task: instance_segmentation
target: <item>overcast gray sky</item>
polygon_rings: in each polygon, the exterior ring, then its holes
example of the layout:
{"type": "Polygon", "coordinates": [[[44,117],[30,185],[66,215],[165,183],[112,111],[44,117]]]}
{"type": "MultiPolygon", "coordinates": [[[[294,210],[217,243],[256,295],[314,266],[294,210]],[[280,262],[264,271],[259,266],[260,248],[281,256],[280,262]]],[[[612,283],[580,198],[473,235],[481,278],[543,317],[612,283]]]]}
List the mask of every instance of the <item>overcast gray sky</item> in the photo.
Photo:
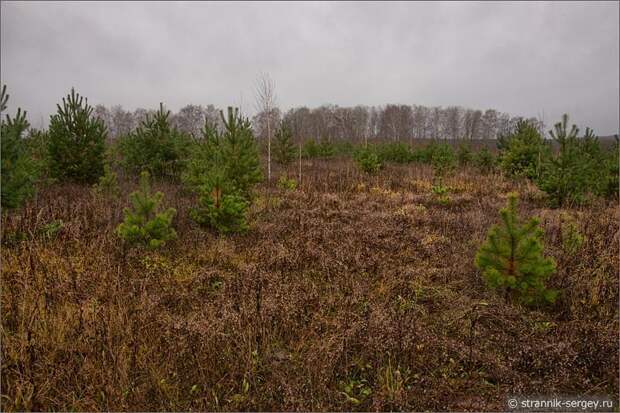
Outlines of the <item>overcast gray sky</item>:
{"type": "Polygon", "coordinates": [[[619,132],[619,2],[431,3],[230,3],[1,2],[1,78],[9,88],[11,112],[18,105],[27,109],[34,127],[55,110],[55,104],[74,86],[94,104],[120,104],[129,109],[156,107],[161,100],[173,111],[188,103],[224,106],[241,103],[245,113],[253,113],[253,86],[260,71],[269,73],[275,81],[279,105],[283,109],[303,105],[312,107],[327,103],[343,106],[395,103],[445,106],[454,105],[482,109],[492,108],[515,115],[536,116],[543,113],[549,126],[566,111],[579,126],[591,125],[600,136],[619,132]]]}

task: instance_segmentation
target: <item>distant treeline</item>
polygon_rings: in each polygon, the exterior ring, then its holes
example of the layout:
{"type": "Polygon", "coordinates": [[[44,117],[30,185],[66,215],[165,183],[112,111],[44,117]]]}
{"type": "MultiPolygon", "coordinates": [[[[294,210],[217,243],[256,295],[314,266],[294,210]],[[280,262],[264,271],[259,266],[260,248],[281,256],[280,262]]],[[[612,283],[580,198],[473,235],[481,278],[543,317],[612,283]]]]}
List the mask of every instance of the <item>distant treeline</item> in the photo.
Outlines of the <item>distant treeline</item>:
{"type": "MultiPolygon", "coordinates": [[[[410,141],[428,139],[471,140],[495,140],[498,135],[508,133],[522,117],[514,116],[491,109],[483,111],[454,106],[444,107],[427,107],[419,105],[405,105],[389,104],[384,106],[367,106],[341,107],[334,105],[325,105],[315,108],[299,107],[283,112],[278,108],[271,109],[270,113],[261,112],[253,117],[252,122],[255,134],[259,139],[266,138],[266,122],[269,116],[271,125],[277,125],[283,122],[288,124],[296,141],[316,140],[362,142],[369,140],[410,141]]],[[[140,108],[130,112],[117,105],[111,108],[101,105],[95,107],[94,114],[105,122],[111,139],[134,130],[145,119],[146,115],[155,111],[140,108]]],[[[217,127],[222,127],[218,108],[212,105],[203,106],[190,104],[182,108],[171,116],[171,124],[181,131],[198,136],[206,120],[217,127]]],[[[529,118],[528,120],[543,133],[545,126],[539,119],[529,118]]]]}

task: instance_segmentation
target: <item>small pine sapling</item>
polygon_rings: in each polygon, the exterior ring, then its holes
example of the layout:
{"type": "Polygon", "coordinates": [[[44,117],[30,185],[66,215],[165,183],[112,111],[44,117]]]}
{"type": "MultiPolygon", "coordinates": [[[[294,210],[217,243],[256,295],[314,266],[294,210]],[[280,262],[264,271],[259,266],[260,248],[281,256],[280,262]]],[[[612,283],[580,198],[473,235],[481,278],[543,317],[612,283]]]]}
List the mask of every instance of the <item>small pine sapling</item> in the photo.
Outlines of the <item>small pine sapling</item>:
{"type": "Polygon", "coordinates": [[[600,187],[599,194],[608,198],[618,200],[620,187],[619,183],[620,167],[620,143],[618,135],[614,135],[614,143],[611,148],[607,153],[604,159],[604,169],[606,173],[603,178],[600,187]]]}
{"type": "Polygon", "coordinates": [[[584,236],[580,232],[575,219],[570,215],[564,212],[560,217],[560,234],[564,251],[569,254],[575,254],[580,249],[584,242],[584,236]]]}
{"type": "Polygon", "coordinates": [[[147,115],[145,120],[133,131],[118,140],[118,150],[122,158],[121,164],[125,170],[134,173],[145,170],[149,171],[152,176],[175,178],[184,168],[190,144],[190,137],[177,129],[170,120],[170,111],[165,109],[163,103],[160,103],[159,110],[152,115],[147,115]]]}
{"type": "Polygon", "coordinates": [[[539,131],[532,123],[525,120],[520,120],[516,124],[512,131],[505,135],[501,135],[498,139],[497,145],[499,150],[499,163],[503,171],[507,176],[516,177],[524,177],[530,179],[534,179],[539,177],[542,163],[548,156],[549,149],[539,131]]]}
{"type": "Polygon", "coordinates": [[[277,184],[278,188],[286,190],[294,191],[297,187],[297,181],[293,178],[288,178],[287,174],[282,174],[279,179],[277,184]]]}
{"type": "Polygon", "coordinates": [[[148,172],[143,171],[141,175],[141,189],[130,194],[130,200],[132,204],[132,209],[128,208],[124,208],[124,222],[118,226],[116,232],[123,239],[130,245],[141,244],[153,249],[160,247],[168,241],[176,238],[177,234],[171,225],[176,212],[175,208],[169,208],[164,211],[160,211],[160,205],[164,195],[160,191],[152,195],[151,193],[148,172]]]}
{"type": "Polygon", "coordinates": [[[367,148],[363,148],[357,152],[355,156],[355,160],[359,168],[364,172],[369,174],[373,174],[379,171],[383,167],[376,152],[371,149],[367,148]]]}
{"type": "Polygon", "coordinates": [[[229,107],[226,119],[223,112],[219,112],[224,126],[224,130],[220,138],[221,142],[219,150],[221,158],[221,165],[225,168],[226,180],[232,181],[234,189],[238,191],[248,201],[252,199],[252,193],[253,187],[263,179],[256,140],[253,134],[250,121],[239,114],[238,108],[229,107]]]}
{"type": "Polygon", "coordinates": [[[559,145],[559,151],[556,156],[549,157],[543,165],[543,171],[537,183],[540,188],[549,195],[552,206],[558,207],[565,205],[581,204],[585,202],[589,193],[596,192],[602,180],[600,177],[602,160],[600,148],[598,140],[591,129],[587,128],[585,137],[578,137],[579,129],[575,124],[568,130],[568,115],[565,114],[550,133],[559,145]]]}
{"type": "Polygon", "coordinates": [[[490,229],[486,240],[482,245],[475,258],[475,265],[481,271],[489,287],[503,291],[506,298],[510,295],[515,296],[525,304],[534,304],[540,302],[554,302],[558,292],[545,287],[545,280],[555,271],[556,265],[553,259],[542,255],[543,247],[541,238],[543,232],[539,225],[539,218],[532,218],[526,223],[520,223],[517,214],[517,194],[511,193],[508,198],[508,205],[500,210],[501,224],[495,225],[490,229]]]}
{"type": "Polygon", "coordinates": [[[457,158],[459,165],[463,166],[467,165],[471,163],[473,159],[473,154],[470,145],[466,143],[461,143],[458,148],[457,153],[457,158]]]}
{"type": "Polygon", "coordinates": [[[432,192],[436,195],[438,200],[441,205],[449,205],[451,201],[451,199],[448,193],[450,189],[446,186],[442,184],[442,182],[441,178],[439,178],[437,184],[432,186],[432,192]]]}
{"type": "Polygon", "coordinates": [[[434,184],[432,188],[433,193],[438,196],[439,202],[444,205],[449,204],[450,200],[448,193],[449,189],[443,182],[444,178],[453,171],[456,165],[456,158],[452,149],[449,145],[445,144],[438,144],[432,148],[431,163],[434,173],[434,184]]]}
{"type": "Polygon", "coordinates": [[[435,176],[442,177],[446,176],[454,170],[456,166],[456,158],[453,149],[447,144],[438,144],[433,148],[430,161],[432,165],[435,176]]]}
{"type": "Polygon", "coordinates": [[[483,173],[488,173],[492,171],[495,166],[495,159],[492,153],[487,147],[483,147],[476,153],[473,160],[476,167],[479,170],[483,173]]]}
{"type": "Polygon", "coordinates": [[[292,137],[292,131],[286,123],[282,123],[281,127],[276,132],[273,144],[273,157],[276,162],[282,165],[287,165],[291,163],[295,157],[296,149],[292,137]]]}
{"type": "Polygon", "coordinates": [[[199,194],[198,206],[191,211],[191,216],[198,224],[215,228],[219,233],[242,232],[248,229],[246,213],[252,199],[254,185],[262,180],[262,175],[256,143],[248,120],[239,115],[239,110],[229,107],[227,118],[221,111],[221,116],[224,128],[221,133],[207,123],[203,131],[203,141],[192,156],[185,178],[186,183],[199,194]]]}
{"type": "Polygon", "coordinates": [[[94,193],[100,196],[105,197],[113,198],[115,199],[119,197],[120,191],[118,183],[117,174],[111,170],[110,166],[106,164],[104,167],[104,175],[99,178],[99,182],[93,185],[93,189],[94,193]]]}
{"type": "Polygon", "coordinates": [[[232,184],[221,170],[213,169],[204,178],[203,184],[199,187],[199,194],[198,207],[193,209],[190,213],[191,216],[198,224],[216,229],[220,233],[245,232],[248,228],[246,215],[249,203],[232,184]]]}

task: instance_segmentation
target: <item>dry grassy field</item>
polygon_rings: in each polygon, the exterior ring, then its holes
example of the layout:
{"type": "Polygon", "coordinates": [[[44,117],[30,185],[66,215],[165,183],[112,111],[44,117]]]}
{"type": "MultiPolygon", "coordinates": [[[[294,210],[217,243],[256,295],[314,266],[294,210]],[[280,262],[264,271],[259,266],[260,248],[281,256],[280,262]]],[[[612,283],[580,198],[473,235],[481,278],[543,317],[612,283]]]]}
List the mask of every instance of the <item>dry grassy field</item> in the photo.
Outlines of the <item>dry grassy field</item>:
{"type": "MultiPolygon", "coordinates": [[[[601,200],[582,208],[549,210],[536,187],[464,168],[445,181],[451,189],[451,202],[442,205],[431,191],[432,171],[428,165],[389,166],[373,177],[361,174],[350,160],[304,160],[302,183],[294,192],[264,183],[257,187],[257,198],[250,212],[250,230],[242,235],[221,236],[199,228],[187,215],[195,200],[178,185],[157,182],[153,187],[165,193],[164,204],[178,210],[174,224],[180,237],[159,251],[126,250],[114,232],[136,181],[121,180],[123,197],[115,201],[94,197],[89,187],[65,184],[47,187],[21,209],[4,216],[2,228],[2,410],[361,410],[504,410],[507,394],[566,394],[619,396],[618,311],[618,204],[601,200]],[[488,289],[473,262],[478,248],[513,189],[520,193],[520,216],[539,216],[544,230],[545,253],[557,261],[557,270],[548,283],[562,292],[556,303],[546,308],[525,308],[488,289]],[[572,216],[586,240],[576,252],[566,252],[562,242],[562,214],[572,216]]],[[[296,165],[288,173],[297,177],[296,165]]]]}

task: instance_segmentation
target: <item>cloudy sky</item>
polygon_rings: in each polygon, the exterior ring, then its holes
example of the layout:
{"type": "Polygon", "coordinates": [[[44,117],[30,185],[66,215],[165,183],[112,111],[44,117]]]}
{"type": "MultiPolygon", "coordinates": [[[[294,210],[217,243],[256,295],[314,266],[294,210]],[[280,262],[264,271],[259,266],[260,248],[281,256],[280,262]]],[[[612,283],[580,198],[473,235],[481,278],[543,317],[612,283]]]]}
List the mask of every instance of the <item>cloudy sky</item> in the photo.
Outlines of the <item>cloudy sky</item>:
{"type": "Polygon", "coordinates": [[[458,105],[479,109],[493,108],[516,115],[542,116],[549,125],[567,111],[579,126],[591,125],[600,136],[619,132],[619,2],[432,3],[199,3],[1,2],[1,76],[11,95],[10,109],[18,105],[27,109],[34,127],[55,110],[55,104],[74,86],[94,104],[120,105],[131,110],[138,107],[155,108],[161,100],[173,111],[186,104],[241,105],[246,114],[254,111],[253,89],[258,73],[267,72],[275,80],[278,102],[282,109],[303,105],[312,107],[327,103],[345,106],[396,103],[436,106],[458,105]]]}

